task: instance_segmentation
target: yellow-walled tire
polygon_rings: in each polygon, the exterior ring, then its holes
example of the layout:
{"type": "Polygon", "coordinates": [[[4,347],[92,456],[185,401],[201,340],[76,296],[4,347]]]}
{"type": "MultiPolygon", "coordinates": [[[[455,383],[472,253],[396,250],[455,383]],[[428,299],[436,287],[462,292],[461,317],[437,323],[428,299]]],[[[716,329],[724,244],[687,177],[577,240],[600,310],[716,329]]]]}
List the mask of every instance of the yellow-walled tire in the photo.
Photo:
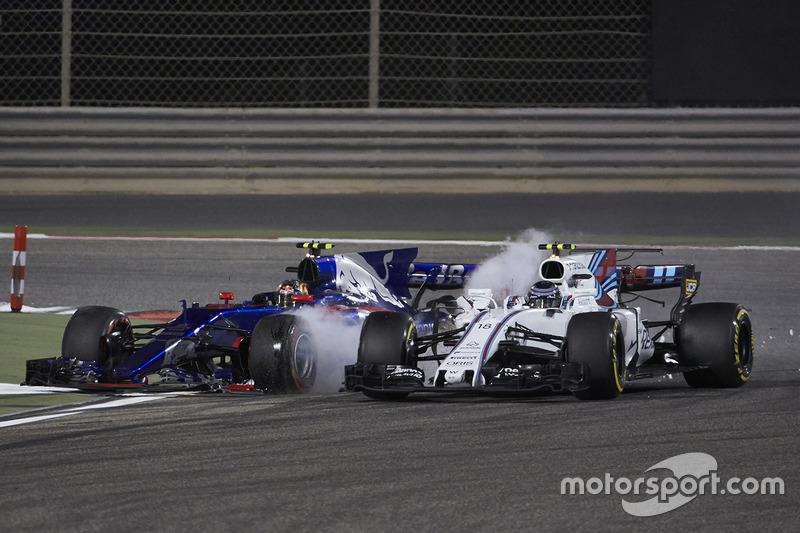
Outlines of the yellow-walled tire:
{"type": "Polygon", "coordinates": [[[681,364],[691,366],[704,366],[708,368],[684,372],[684,378],[690,386],[710,388],[732,388],[741,386],[747,382],[751,374],[753,362],[753,331],[749,313],[740,305],[733,303],[703,303],[691,305],[685,314],[679,327],[678,346],[681,364]]]}
{"type": "MultiPolygon", "coordinates": [[[[362,326],[357,359],[359,363],[364,363],[382,365],[396,365],[416,367],[417,363],[417,354],[416,350],[417,332],[415,323],[409,315],[399,312],[377,311],[369,314],[362,326]]],[[[408,396],[409,392],[393,391],[372,391],[364,390],[363,394],[371,398],[386,400],[402,400],[408,396]]]]}
{"type": "Polygon", "coordinates": [[[583,400],[596,400],[611,399],[619,396],[623,389],[627,378],[627,371],[624,358],[625,346],[620,322],[612,313],[606,312],[580,313],[572,317],[568,326],[565,347],[565,361],[573,363],[585,363],[589,370],[589,387],[572,392],[576,397],[583,400]]]}

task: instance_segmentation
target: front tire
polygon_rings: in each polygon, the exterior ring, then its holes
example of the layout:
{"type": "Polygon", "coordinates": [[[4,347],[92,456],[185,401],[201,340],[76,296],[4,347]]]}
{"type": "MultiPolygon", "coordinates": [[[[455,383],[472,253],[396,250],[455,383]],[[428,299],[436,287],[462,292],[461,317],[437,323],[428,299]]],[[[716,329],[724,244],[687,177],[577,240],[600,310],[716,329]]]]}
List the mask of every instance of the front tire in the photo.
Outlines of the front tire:
{"type": "MultiPolygon", "coordinates": [[[[416,348],[417,334],[416,325],[411,317],[403,313],[397,312],[377,311],[368,315],[362,327],[359,343],[357,359],[359,363],[413,367],[417,367],[417,353],[416,348]]],[[[408,396],[409,392],[391,391],[383,391],[379,392],[364,390],[363,393],[368,397],[385,400],[401,400],[408,396]]]]}
{"type": "Polygon", "coordinates": [[[316,376],[318,351],[307,325],[303,320],[295,315],[285,314],[278,314],[262,318],[256,325],[251,336],[249,355],[249,364],[250,374],[256,388],[268,393],[303,393],[312,390],[316,376]]]}
{"type": "Polygon", "coordinates": [[[576,397],[583,400],[592,400],[611,399],[619,396],[624,387],[627,376],[627,371],[624,359],[625,347],[621,325],[617,317],[611,313],[602,312],[580,313],[572,317],[568,326],[565,347],[565,358],[567,362],[575,362],[586,363],[589,369],[589,388],[572,392],[576,397]]]}
{"type": "Polygon", "coordinates": [[[368,315],[362,327],[358,351],[358,362],[391,365],[399,365],[415,367],[417,363],[416,343],[417,335],[416,327],[411,317],[403,313],[378,311],[368,315]]]}
{"type": "Polygon", "coordinates": [[[749,314],[742,306],[732,303],[703,303],[690,306],[681,322],[679,329],[679,351],[682,364],[693,366],[707,366],[708,368],[684,372],[685,381],[692,387],[730,388],[739,387],[748,381],[751,372],[753,361],[753,333],[749,314]]]}
{"type": "Polygon", "coordinates": [[[68,322],[62,338],[61,355],[65,358],[97,362],[102,365],[101,381],[111,382],[113,368],[128,356],[134,339],[130,321],[126,314],[118,309],[101,306],[86,306],[78,309],[72,316],[68,322]]]}

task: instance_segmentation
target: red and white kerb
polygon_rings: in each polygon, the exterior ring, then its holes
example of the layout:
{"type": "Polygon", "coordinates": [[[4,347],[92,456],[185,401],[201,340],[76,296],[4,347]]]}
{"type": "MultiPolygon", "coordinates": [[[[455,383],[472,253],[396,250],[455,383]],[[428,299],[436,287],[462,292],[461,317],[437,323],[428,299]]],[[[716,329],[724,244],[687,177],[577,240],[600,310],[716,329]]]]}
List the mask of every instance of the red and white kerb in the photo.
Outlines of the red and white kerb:
{"type": "Polygon", "coordinates": [[[17,312],[21,311],[22,307],[24,291],[24,281],[26,258],[27,226],[15,226],[14,248],[12,258],[12,273],[10,297],[12,311],[17,312]]]}

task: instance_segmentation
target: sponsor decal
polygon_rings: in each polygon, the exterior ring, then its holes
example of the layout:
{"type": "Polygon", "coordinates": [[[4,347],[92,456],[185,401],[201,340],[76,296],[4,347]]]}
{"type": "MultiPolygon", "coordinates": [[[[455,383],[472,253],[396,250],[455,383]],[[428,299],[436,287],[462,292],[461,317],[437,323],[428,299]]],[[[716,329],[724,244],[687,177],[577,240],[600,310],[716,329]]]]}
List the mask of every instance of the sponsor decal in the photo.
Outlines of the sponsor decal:
{"type": "Polygon", "coordinates": [[[697,291],[698,285],[698,281],[695,279],[688,279],[687,277],[685,285],[685,295],[688,297],[693,295],[697,291]]]}

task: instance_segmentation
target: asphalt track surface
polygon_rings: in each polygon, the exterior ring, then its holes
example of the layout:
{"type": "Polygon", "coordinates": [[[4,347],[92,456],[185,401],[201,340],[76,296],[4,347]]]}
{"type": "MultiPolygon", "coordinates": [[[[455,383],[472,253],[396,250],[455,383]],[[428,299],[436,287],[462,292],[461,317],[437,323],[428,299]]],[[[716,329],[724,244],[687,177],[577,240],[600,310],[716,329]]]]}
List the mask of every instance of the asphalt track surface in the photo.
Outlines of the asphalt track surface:
{"type": "MultiPolygon", "coordinates": [[[[421,395],[394,404],[374,401],[357,394],[329,393],[276,397],[244,393],[182,395],[129,406],[73,411],[74,406],[35,413],[50,419],[0,428],[3,475],[0,487],[0,530],[21,531],[159,530],[164,531],[252,530],[387,531],[541,530],[608,531],[623,529],[794,531],[800,499],[800,464],[796,457],[800,392],[800,320],[797,309],[800,286],[795,280],[800,251],[794,248],[667,248],[660,260],[694,262],[703,273],[698,301],[738,301],[752,312],[757,360],[749,384],[736,390],[689,389],[680,377],[633,383],[619,399],[585,403],[566,395],[511,399],[421,395]],[[563,478],[631,480],[653,476],[667,489],[671,472],[650,467],[669,458],[696,451],[714,456],[722,483],[734,478],[782,478],[785,495],[702,494],[676,509],[657,516],[635,518],[623,511],[622,500],[641,501],[651,496],[622,495],[612,486],[608,494],[563,495],[563,478]]],[[[219,290],[235,290],[238,300],[269,288],[286,275],[282,268],[299,260],[292,244],[263,241],[143,241],[39,239],[29,241],[26,303],[37,306],[103,304],[134,310],[177,307],[179,298],[211,302],[219,290]]],[[[531,212],[579,203],[605,219],[607,206],[630,202],[636,215],[653,209],[652,217],[613,227],[607,234],[669,235],[701,227],[708,236],[765,238],[796,233],[798,212],[783,195],[746,200],[737,195],[680,198],[600,196],[599,203],[582,196],[536,199],[531,212]]],[[[551,233],[560,229],[515,213],[522,208],[514,197],[493,198],[488,206],[465,198],[439,198],[440,205],[379,196],[330,199],[329,215],[349,204],[354,212],[374,201],[382,210],[374,221],[340,216],[314,220],[315,210],[286,210],[282,219],[269,217],[269,228],[312,232],[414,226],[419,232],[430,226],[463,232],[482,226],[472,221],[475,216],[514,238],[530,227],[551,233]]],[[[210,210],[212,199],[176,199],[158,210],[126,208],[132,199],[78,195],[53,204],[27,197],[10,197],[32,206],[24,222],[6,212],[10,198],[3,196],[0,222],[50,226],[176,227],[203,230],[235,222],[210,210]],[[117,205],[100,217],[97,205],[117,205]]],[[[480,263],[500,251],[498,246],[422,245],[419,258],[480,263]]],[[[236,198],[237,210],[252,213],[275,198],[236,198]]],[[[377,247],[343,242],[335,251],[377,247]]],[[[158,205],[159,199],[138,197],[134,205],[158,205]]],[[[213,198],[221,208],[231,208],[231,198],[213,198]]],[[[242,215],[239,224],[252,229],[254,221],[242,215]]],[[[589,220],[582,212],[566,225],[589,220]]]]}
{"type": "Polygon", "coordinates": [[[800,225],[800,192],[732,192],[688,194],[680,191],[678,180],[675,192],[615,194],[582,193],[562,194],[454,194],[273,195],[168,195],[0,195],[0,227],[12,231],[14,225],[28,225],[31,232],[42,226],[164,230],[235,231],[239,230],[303,232],[313,237],[331,230],[360,234],[366,232],[445,232],[465,235],[486,234],[514,236],[531,227],[560,236],[640,237],[661,245],[665,239],[704,239],[713,245],[716,238],[729,242],[790,242],[800,245],[797,229],[800,225]]]}

